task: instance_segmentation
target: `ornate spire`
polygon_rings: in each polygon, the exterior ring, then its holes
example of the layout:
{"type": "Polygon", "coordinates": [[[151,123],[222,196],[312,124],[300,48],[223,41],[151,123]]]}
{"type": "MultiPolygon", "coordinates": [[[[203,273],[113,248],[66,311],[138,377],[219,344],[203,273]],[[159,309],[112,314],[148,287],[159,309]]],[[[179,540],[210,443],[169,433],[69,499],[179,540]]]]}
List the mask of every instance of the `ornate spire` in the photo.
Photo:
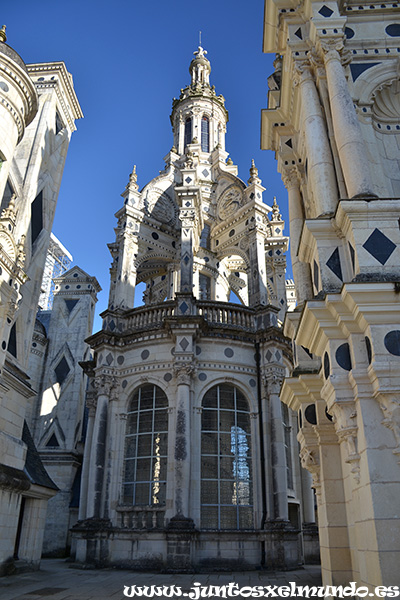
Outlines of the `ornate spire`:
{"type": "Polygon", "coordinates": [[[127,187],[130,191],[137,191],[139,186],[137,184],[137,180],[136,165],[134,165],[133,169],[129,177],[129,181],[127,187]]]}
{"type": "Polygon", "coordinates": [[[253,158],[251,162],[250,173],[250,177],[248,181],[248,184],[256,183],[260,184],[261,182],[260,178],[258,176],[258,170],[256,166],[255,167],[255,162],[253,158]]]}
{"type": "Polygon", "coordinates": [[[7,39],[6,32],[6,25],[3,25],[0,31],[0,41],[4,43],[5,43],[7,39]]]}
{"type": "Polygon", "coordinates": [[[271,221],[283,221],[282,216],[280,212],[279,207],[276,200],[276,198],[274,195],[274,201],[272,207],[272,214],[271,221]]]}

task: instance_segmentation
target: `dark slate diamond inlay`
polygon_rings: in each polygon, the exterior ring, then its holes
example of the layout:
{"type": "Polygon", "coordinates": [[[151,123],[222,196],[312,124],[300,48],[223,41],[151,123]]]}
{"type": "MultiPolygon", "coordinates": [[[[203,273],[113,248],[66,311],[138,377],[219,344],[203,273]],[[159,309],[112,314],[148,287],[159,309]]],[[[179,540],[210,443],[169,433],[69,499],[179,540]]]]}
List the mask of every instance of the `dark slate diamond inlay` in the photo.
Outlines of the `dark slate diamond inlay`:
{"type": "Polygon", "coordinates": [[[301,28],[300,27],[294,32],[294,36],[295,34],[301,41],[303,38],[301,28]]]}
{"type": "Polygon", "coordinates": [[[332,15],[334,11],[329,8],[328,6],[324,5],[324,7],[323,5],[319,11],[318,11],[323,17],[328,18],[332,15]]]}
{"type": "Polygon", "coordinates": [[[317,291],[318,291],[319,287],[319,270],[317,262],[314,260],[313,266],[314,276],[314,285],[317,291]]]}
{"type": "Polygon", "coordinates": [[[185,204],[186,207],[190,207],[191,206],[191,202],[189,201],[188,200],[185,204]]]}
{"type": "Polygon", "coordinates": [[[250,199],[254,199],[254,194],[253,191],[250,195],[250,199]]]}
{"type": "Polygon", "coordinates": [[[340,259],[339,253],[339,250],[340,249],[336,248],[326,263],[329,269],[343,282],[343,278],[340,259]]]}
{"type": "Polygon", "coordinates": [[[182,302],[179,308],[181,313],[184,314],[185,314],[185,313],[188,309],[189,308],[187,304],[185,303],[187,302],[182,302]]]}
{"type": "Polygon", "coordinates": [[[383,265],[385,264],[391,255],[395,251],[396,246],[390,239],[379,230],[375,229],[363,245],[364,248],[377,260],[383,265]]]}
{"type": "Polygon", "coordinates": [[[393,355],[400,356],[400,330],[393,330],[386,335],[384,339],[384,344],[389,353],[393,355]]]}
{"type": "Polygon", "coordinates": [[[190,177],[187,177],[185,180],[185,182],[189,184],[192,180],[190,177]]]}
{"type": "Polygon", "coordinates": [[[272,354],[270,350],[267,351],[265,356],[268,362],[271,360],[272,356],[272,354]]]}
{"type": "Polygon", "coordinates": [[[311,404],[306,407],[304,414],[305,418],[307,422],[313,425],[317,424],[316,412],[315,405],[311,404]]]}
{"type": "Polygon", "coordinates": [[[370,339],[366,335],[365,339],[367,354],[368,359],[368,363],[371,364],[372,360],[372,347],[370,339]]]}
{"type": "Polygon", "coordinates": [[[209,171],[206,169],[205,168],[202,172],[202,173],[205,178],[209,176],[209,171]]]}
{"type": "Polygon", "coordinates": [[[277,350],[275,353],[276,360],[279,362],[281,359],[281,353],[277,350]]]}
{"type": "Polygon", "coordinates": [[[186,350],[189,345],[188,339],[184,338],[180,341],[180,345],[184,352],[186,350]]]}
{"type": "Polygon", "coordinates": [[[112,319],[110,322],[109,320],[108,328],[112,331],[114,330],[116,326],[114,321],[112,319]]]}
{"type": "Polygon", "coordinates": [[[113,357],[111,353],[109,353],[106,357],[105,361],[109,366],[113,361],[113,357]]]}
{"type": "Polygon", "coordinates": [[[324,374],[326,380],[329,377],[330,373],[330,361],[329,356],[327,352],[325,352],[324,357],[323,363],[324,367],[324,374]]]}
{"type": "Polygon", "coordinates": [[[345,370],[349,371],[352,369],[352,365],[350,353],[350,348],[348,343],[344,343],[338,347],[335,354],[336,360],[339,366],[345,370]]]}
{"type": "Polygon", "coordinates": [[[353,269],[354,271],[355,269],[355,252],[354,248],[350,242],[348,242],[350,253],[353,269]]]}
{"type": "Polygon", "coordinates": [[[63,357],[55,368],[54,370],[56,375],[56,381],[61,385],[65,380],[67,376],[70,371],[70,368],[65,358],[66,357],[63,357]]]}
{"type": "Polygon", "coordinates": [[[67,299],[66,298],[65,303],[69,312],[70,314],[74,308],[79,301],[79,299],[67,299]]]}

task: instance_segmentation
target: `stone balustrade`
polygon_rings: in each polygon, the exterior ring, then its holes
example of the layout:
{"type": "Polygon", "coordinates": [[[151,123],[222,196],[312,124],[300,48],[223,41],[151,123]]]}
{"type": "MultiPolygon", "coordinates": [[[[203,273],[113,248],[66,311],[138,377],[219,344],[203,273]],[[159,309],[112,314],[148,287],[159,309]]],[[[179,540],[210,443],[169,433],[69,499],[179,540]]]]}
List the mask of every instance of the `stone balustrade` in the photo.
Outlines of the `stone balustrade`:
{"type": "Polygon", "coordinates": [[[165,508],[156,506],[125,506],[121,505],[116,508],[118,515],[118,526],[124,529],[133,529],[140,530],[144,529],[148,530],[165,528],[165,508]]]}
{"type": "Polygon", "coordinates": [[[191,314],[179,315],[176,300],[166,301],[162,303],[139,307],[124,312],[108,310],[103,313],[103,331],[128,335],[165,327],[168,319],[179,319],[202,318],[209,328],[227,328],[248,333],[252,333],[268,324],[277,325],[276,315],[278,311],[274,306],[263,307],[259,310],[227,302],[222,302],[191,299],[191,314]],[[264,316],[260,321],[260,315],[264,316]],[[266,320],[265,315],[269,315],[266,320]]]}

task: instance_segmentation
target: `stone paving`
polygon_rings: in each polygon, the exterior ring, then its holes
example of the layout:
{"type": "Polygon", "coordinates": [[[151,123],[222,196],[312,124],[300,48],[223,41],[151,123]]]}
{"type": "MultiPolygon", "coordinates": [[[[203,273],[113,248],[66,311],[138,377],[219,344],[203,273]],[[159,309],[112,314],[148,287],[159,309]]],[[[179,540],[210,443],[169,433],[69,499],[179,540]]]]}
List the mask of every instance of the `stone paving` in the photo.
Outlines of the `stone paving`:
{"type": "MultiPolygon", "coordinates": [[[[59,559],[42,560],[40,571],[4,577],[0,579],[0,600],[38,600],[43,598],[50,600],[95,600],[102,599],[125,600],[124,586],[180,586],[183,596],[188,597],[190,589],[195,582],[205,586],[218,586],[227,585],[232,582],[238,584],[239,588],[246,586],[284,586],[294,581],[297,585],[307,585],[312,586],[321,585],[320,566],[314,565],[291,571],[260,571],[181,574],[140,573],[126,570],[106,569],[101,570],[81,569],[69,565],[65,560],[59,559]]],[[[163,599],[171,596],[162,594],[153,597],[163,599]]],[[[238,598],[249,597],[248,593],[235,596],[238,598]]],[[[217,597],[214,595],[208,595],[202,597],[217,597]]]]}

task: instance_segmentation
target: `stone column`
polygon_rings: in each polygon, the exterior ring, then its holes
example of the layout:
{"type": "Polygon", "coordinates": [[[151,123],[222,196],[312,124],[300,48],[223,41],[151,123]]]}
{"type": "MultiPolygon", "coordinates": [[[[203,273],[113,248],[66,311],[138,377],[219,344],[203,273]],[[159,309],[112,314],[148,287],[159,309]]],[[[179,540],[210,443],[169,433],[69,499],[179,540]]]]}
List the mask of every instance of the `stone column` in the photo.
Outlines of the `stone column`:
{"type": "Polygon", "coordinates": [[[115,307],[127,309],[134,307],[135,288],[136,282],[135,255],[138,251],[137,244],[137,240],[130,231],[125,231],[121,235],[119,242],[119,247],[117,271],[117,278],[114,296],[115,307]]]}
{"type": "Polygon", "coordinates": [[[274,518],[279,520],[288,521],[287,477],[287,468],[285,442],[281,408],[280,394],[280,390],[282,379],[274,374],[270,374],[265,376],[265,383],[269,400],[270,410],[271,436],[271,448],[272,462],[273,484],[274,510],[274,518]]]}
{"type": "Polygon", "coordinates": [[[334,212],[336,208],[338,197],[336,178],[331,150],[327,133],[327,129],[316,86],[313,77],[310,64],[306,61],[296,63],[296,83],[298,84],[301,103],[302,124],[304,131],[306,142],[308,166],[308,177],[310,181],[317,217],[321,214],[334,212]]]}
{"type": "Polygon", "coordinates": [[[321,498],[318,510],[318,518],[321,562],[322,568],[322,579],[324,585],[347,585],[352,578],[353,568],[348,536],[348,528],[343,480],[342,461],[339,441],[332,423],[320,425],[314,427],[318,437],[319,443],[321,498]]]}
{"type": "Polygon", "coordinates": [[[332,117],[335,139],[349,197],[366,196],[374,196],[372,183],[368,167],[369,163],[366,154],[360,126],[348,87],[342,64],[340,52],[343,48],[343,42],[332,41],[320,44],[323,51],[332,117]]]}
{"type": "Polygon", "coordinates": [[[303,518],[303,522],[308,524],[311,523],[315,523],[314,494],[312,488],[313,483],[311,474],[306,469],[302,468],[301,471],[301,480],[302,498],[303,518]]]}
{"type": "Polygon", "coordinates": [[[298,252],[301,234],[304,221],[304,215],[298,175],[296,167],[292,168],[286,169],[282,172],[282,179],[288,193],[289,211],[290,243],[290,252],[294,279],[296,286],[298,304],[300,304],[306,300],[312,298],[313,294],[310,270],[309,265],[298,260],[298,252]]]}
{"type": "Polygon", "coordinates": [[[265,232],[261,231],[256,225],[254,228],[249,230],[249,258],[251,267],[248,272],[249,306],[265,305],[269,304],[266,280],[265,242],[265,232]]]}
{"type": "Polygon", "coordinates": [[[191,379],[193,372],[193,366],[187,363],[174,365],[174,369],[177,382],[176,419],[174,456],[175,472],[174,476],[175,482],[174,500],[175,506],[175,513],[178,518],[189,518],[190,482],[190,447],[191,443],[190,426],[190,407],[191,379]]]}
{"type": "Polygon", "coordinates": [[[89,410],[87,430],[85,442],[81,480],[81,485],[79,509],[79,520],[87,518],[87,501],[90,467],[91,449],[93,438],[93,432],[96,408],[96,399],[93,392],[90,392],[91,397],[87,398],[86,402],[89,410]]]}
{"type": "Polygon", "coordinates": [[[95,378],[95,385],[97,389],[97,404],[93,427],[91,450],[90,451],[90,467],[88,488],[86,518],[94,517],[101,518],[101,505],[105,467],[107,435],[108,405],[112,390],[115,385],[115,381],[113,377],[107,375],[103,375],[95,378]]]}

